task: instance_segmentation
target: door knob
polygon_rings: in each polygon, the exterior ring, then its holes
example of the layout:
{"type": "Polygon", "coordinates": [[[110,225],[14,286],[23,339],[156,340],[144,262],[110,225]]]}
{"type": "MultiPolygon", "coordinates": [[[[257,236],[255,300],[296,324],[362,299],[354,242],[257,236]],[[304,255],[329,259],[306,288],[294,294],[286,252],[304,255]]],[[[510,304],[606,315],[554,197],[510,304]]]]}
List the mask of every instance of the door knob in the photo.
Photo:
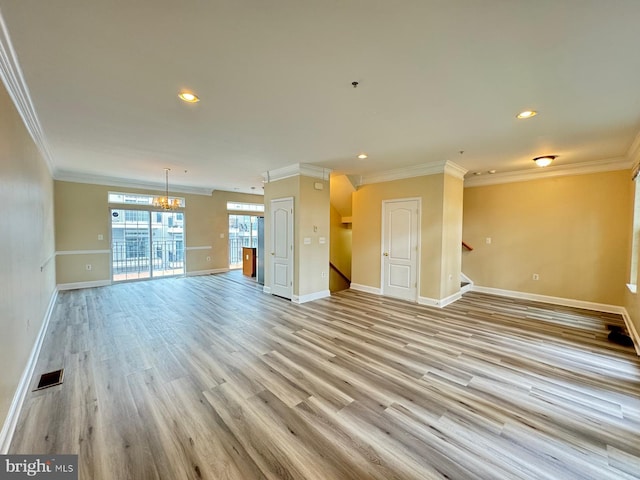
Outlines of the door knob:
{"type": "Polygon", "coordinates": [[[383,255],[388,257],[390,255],[386,252],[384,252],[383,255]]]}
{"type": "Polygon", "coordinates": [[[275,256],[275,252],[271,252],[271,255],[274,256],[275,256]]]}

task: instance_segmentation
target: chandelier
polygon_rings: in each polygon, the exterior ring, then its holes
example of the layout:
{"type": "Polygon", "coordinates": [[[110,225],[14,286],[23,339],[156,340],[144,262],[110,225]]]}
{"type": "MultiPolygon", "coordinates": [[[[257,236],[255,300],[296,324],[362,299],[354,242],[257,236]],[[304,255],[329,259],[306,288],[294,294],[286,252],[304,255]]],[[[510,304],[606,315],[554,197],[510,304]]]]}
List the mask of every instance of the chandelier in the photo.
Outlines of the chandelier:
{"type": "Polygon", "coordinates": [[[164,210],[175,210],[180,207],[181,207],[180,200],[177,198],[170,199],[168,191],[168,179],[170,168],[165,168],[165,196],[156,197],[153,199],[153,203],[154,207],[160,208],[164,210]]]}

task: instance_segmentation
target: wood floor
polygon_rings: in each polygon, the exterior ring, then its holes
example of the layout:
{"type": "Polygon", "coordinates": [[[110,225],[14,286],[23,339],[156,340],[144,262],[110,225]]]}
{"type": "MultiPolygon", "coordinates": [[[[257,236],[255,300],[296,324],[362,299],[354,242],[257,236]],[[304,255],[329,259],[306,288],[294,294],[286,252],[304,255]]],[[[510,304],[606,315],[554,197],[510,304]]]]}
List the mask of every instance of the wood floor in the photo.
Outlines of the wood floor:
{"type": "Polygon", "coordinates": [[[36,373],[65,367],[64,384],[29,395],[10,451],[17,453],[79,453],[81,480],[212,479],[507,479],[640,479],[640,362],[632,349],[607,343],[606,324],[623,324],[619,316],[470,293],[442,310],[351,291],[300,306],[260,292],[255,284],[233,273],[201,277],[157,280],[61,293],[43,347],[36,373]]]}

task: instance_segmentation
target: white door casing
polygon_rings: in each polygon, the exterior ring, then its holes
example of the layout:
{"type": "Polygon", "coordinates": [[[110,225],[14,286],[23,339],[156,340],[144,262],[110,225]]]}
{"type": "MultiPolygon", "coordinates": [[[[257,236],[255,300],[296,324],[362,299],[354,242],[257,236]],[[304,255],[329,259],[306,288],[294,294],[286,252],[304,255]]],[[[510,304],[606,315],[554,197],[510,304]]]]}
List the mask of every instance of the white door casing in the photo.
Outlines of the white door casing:
{"type": "Polygon", "coordinates": [[[383,201],[382,236],[382,277],[381,282],[383,295],[386,295],[411,301],[418,301],[418,291],[417,287],[420,231],[420,199],[403,199],[401,200],[389,200],[383,201]]]}
{"type": "Polygon", "coordinates": [[[293,218],[293,197],[278,199],[271,201],[271,250],[270,254],[271,262],[271,293],[286,298],[291,299],[293,295],[293,239],[294,233],[293,218]]]}

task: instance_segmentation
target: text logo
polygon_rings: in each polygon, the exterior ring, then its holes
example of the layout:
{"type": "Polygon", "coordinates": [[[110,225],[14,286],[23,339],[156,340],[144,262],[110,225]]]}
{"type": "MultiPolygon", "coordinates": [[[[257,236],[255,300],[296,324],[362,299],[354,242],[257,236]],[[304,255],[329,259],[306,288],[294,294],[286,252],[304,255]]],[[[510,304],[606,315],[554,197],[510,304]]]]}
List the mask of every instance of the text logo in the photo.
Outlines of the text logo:
{"type": "Polygon", "coordinates": [[[78,455],[0,455],[0,480],[36,479],[59,480],[78,480],[78,455]]]}

